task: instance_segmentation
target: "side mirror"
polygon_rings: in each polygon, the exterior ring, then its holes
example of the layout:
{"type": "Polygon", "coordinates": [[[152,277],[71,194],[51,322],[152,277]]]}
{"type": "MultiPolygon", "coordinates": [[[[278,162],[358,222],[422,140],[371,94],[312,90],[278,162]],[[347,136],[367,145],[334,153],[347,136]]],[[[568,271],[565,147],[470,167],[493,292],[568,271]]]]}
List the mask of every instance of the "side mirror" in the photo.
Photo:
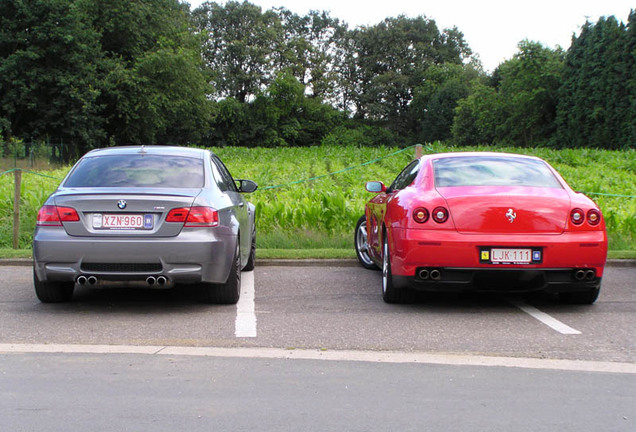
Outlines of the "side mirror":
{"type": "Polygon", "coordinates": [[[241,180],[237,180],[239,192],[244,193],[251,193],[256,191],[258,187],[258,185],[254,182],[250,180],[239,179],[241,180]]]}
{"type": "Polygon", "coordinates": [[[366,189],[368,192],[377,193],[385,192],[386,191],[386,187],[382,182],[378,181],[371,181],[366,183],[366,189]]]}

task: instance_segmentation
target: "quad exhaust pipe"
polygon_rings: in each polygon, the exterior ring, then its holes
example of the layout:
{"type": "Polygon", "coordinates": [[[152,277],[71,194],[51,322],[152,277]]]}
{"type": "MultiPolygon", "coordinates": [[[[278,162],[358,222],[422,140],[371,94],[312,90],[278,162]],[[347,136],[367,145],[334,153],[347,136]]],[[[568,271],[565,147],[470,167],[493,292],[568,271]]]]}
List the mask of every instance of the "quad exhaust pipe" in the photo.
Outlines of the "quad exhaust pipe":
{"type": "MultiPolygon", "coordinates": [[[[157,277],[149,276],[145,279],[145,283],[149,286],[157,285],[160,286],[165,286],[170,282],[168,278],[162,275],[157,277]]],[[[76,278],[75,282],[80,285],[84,286],[85,285],[96,285],[98,282],[98,278],[92,275],[88,276],[84,275],[80,275],[76,278]]]]}
{"type": "Polygon", "coordinates": [[[418,278],[422,280],[428,280],[428,279],[432,280],[437,281],[441,279],[441,273],[439,269],[432,269],[430,270],[426,268],[421,268],[417,273],[418,278]]]}

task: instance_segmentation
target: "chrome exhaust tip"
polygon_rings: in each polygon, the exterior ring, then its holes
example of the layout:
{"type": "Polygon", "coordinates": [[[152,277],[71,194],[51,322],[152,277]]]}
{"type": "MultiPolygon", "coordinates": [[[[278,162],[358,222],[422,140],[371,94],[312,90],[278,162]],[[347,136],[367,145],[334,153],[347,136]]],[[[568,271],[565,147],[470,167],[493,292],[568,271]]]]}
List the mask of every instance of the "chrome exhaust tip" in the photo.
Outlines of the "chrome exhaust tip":
{"type": "Polygon", "coordinates": [[[146,283],[150,286],[154,285],[156,281],[156,278],[152,276],[148,276],[146,280],[146,283]]]}
{"type": "Polygon", "coordinates": [[[85,285],[87,282],[87,278],[83,275],[81,275],[76,278],[76,283],[80,285],[85,285]]]}
{"type": "Polygon", "coordinates": [[[436,281],[440,280],[441,278],[441,273],[439,270],[435,269],[434,269],[430,271],[430,278],[436,281]]]}
{"type": "Polygon", "coordinates": [[[166,277],[164,276],[158,276],[156,280],[157,284],[161,286],[165,285],[168,281],[166,277]]]}
{"type": "Polygon", "coordinates": [[[97,283],[98,279],[94,276],[89,276],[87,279],[88,284],[91,285],[95,285],[97,283]]]}
{"type": "Polygon", "coordinates": [[[421,269],[418,273],[418,277],[421,279],[425,280],[429,278],[429,271],[426,269],[421,269]]]}
{"type": "Polygon", "coordinates": [[[574,278],[579,281],[583,280],[585,277],[586,272],[583,270],[576,270],[574,274],[574,278]]]}
{"type": "Polygon", "coordinates": [[[591,281],[595,279],[595,271],[593,270],[589,270],[585,272],[585,279],[589,281],[591,281]]]}

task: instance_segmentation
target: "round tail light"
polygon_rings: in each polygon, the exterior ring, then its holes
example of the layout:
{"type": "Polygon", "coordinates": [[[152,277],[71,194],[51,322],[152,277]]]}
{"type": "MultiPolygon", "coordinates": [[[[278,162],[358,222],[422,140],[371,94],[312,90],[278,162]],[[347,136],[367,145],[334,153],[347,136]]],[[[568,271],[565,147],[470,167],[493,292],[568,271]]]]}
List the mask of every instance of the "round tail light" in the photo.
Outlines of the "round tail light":
{"type": "Polygon", "coordinates": [[[443,207],[438,207],[433,210],[432,215],[434,221],[438,223],[443,223],[447,221],[448,219],[449,214],[447,209],[443,207]]]}
{"type": "Polygon", "coordinates": [[[413,212],[413,219],[418,223],[425,223],[429,218],[429,213],[427,209],[426,208],[418,207],[420,208],[416,208],[413,212]]]}
{"type": "Polygon", "coordinates": [[[599,211],[595,209],[594,209],[587,211],[587,220],[589,225],[595,226],[599,224],[601,220],[601,215],[599,211]]]}
{"type": "Polygon", "coordinates": [[[578,208],[576,208],[571,211],[570,216],[571,222],[576,225],[578,225],[582,224],[585,218],[584,211],[578,208]]]}

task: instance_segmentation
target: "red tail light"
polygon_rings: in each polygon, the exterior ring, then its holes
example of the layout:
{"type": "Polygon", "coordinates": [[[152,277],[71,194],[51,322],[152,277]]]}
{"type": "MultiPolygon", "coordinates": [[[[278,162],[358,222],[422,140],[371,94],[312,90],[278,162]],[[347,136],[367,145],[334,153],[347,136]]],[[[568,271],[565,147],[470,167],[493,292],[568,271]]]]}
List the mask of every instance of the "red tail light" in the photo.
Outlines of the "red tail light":
{"type": "Polygon", "coordinates": [[[188,214],[190,210],[189,208],[176,208],[171,210],[170,211],[166,218],[166,222],[183,223],[186,221],[188,214]]]}
{"type": "Polygon", "coordinates": [[[601,215],[599,211],[595,209],[592,209],[587,212],[587,220],[589,225],[595,226],[599,224],[601,220],[601,215]]]}
{"type": "Polygon", "coordinates": [[[218,216],[218,212],[212,208],[208,207],[192,207],[188,215],[185,225],[186,227],[201,226],[217,226],[219,221],[218,216]]]}
{"type": "Polygon", "coordinates": [[[416,208],[413,212],[413,218],[416,222],[421,223],[425,223],[429,218],[429,213],[427,209],[425,208],[419,207],[421,208],[416,208]]]}
{"type": "Polygon", "coordinates": [[[184,227],[213,227],[219,224],[218,213],[214,208],[198,206],[197,207],[185,208],[176,208],[171,210],[166,217],[166,222],[184,223],[184,227]]]}
{"type": "Polygon", "coordinates": [[[442,207],[438,207],[433,210],[432,215],[434,221],[438,223],[443,223],[447,221],[449,216],[448,210],[446,208],[442,207]]]}
{"type": "Polygon", "coordinates": [[[75,222],[79,221],[79,216],[75,209],[68,207],[61,207],[57,206],[57,211],[62,222],[75,222]]]}
{"type": "Polygon", "coordinates": [[[584,214],[583,210],[579,209],[580,208],[576,208],[571,211],[570,216],[571,222],[576,225],[579,225],[583,223],[585,218],[585,214],[584,214]]]}
{"type": "Polygon", "coordinates": [[[61,207],[50,205],[44,205],[39,211],[37,217],[37,225],[42,226],[62,226],[62,222],[74,222],[79,221],[79,215],[75,209],[68,207],[61,207]]]}

